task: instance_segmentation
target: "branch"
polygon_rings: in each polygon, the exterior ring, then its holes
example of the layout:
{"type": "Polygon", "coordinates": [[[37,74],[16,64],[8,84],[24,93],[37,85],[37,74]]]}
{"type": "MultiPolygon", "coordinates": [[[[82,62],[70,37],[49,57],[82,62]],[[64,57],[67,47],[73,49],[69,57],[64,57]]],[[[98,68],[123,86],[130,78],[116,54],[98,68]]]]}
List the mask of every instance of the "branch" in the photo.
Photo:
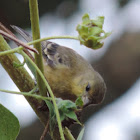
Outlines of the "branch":
{"type": "MultiPolygon", "coordinates": [[[[16,68],[13,66],[13,62],[15,62],[19,64],[20,64],[20,62],[14,54],[8,54],[10,55],[0,56],[0,62],[11,78],[16,85],[22,93],[23,92],[27,92],[31,91],[34,87],[34,81],[25,69],[24,67],[16,68]]],[[[38,109],[41,105],[40,101],[32,97],[25,97],[33,109],[36,113],[40,120],[44,125],[45,126],[47,122],[48,118],[48,117],[45,112],[43,112],[38,109]]],[[[0,34],[0,52],[10,50],[10,48],[9,46],[2,36],[0,34]]]]}

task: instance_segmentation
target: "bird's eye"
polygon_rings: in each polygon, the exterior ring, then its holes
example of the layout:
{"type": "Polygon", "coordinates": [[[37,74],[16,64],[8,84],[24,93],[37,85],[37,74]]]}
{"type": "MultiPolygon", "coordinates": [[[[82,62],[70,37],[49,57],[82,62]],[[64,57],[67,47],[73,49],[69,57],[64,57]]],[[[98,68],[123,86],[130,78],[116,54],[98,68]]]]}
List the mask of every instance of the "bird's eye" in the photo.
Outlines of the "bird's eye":
{"type": "Polygon", "coordinates": [[[90,85],[89,83],[86,87],[86,88],[87,93],[90,89],[90,85]]]}

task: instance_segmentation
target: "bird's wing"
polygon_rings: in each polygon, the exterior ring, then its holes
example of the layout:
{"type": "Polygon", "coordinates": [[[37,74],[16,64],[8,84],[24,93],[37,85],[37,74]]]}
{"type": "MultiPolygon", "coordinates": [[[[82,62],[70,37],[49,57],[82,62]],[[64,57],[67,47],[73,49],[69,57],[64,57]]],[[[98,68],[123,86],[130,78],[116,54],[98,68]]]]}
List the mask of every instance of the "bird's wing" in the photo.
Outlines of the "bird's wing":
{"type": "Polygon", "coordinates": [[[46,59],[48,64],[53,67],[60,68],[70,68],[71,64],[70,57],[69,52],[70,54],[69,50],[70,52],[69,48],[64,47],[52,42],[48,42],[45,48],[43,48],[43,53],[44,59],[46,59]]]}
{"type": "MultiPolygon", "coordinates": [[[[70,65],[70,61],[67,60],[69,59],[67,55],[65,55],[65,51],[67,51],[67,49],[64,49],[67,47],[63,47],[55,43],[48,41],[43,41],[41,42],[43,57],[46,61],[49,66],[58,68],[69,67],[70,65]]],[[[12,28],[18,33],[28,42],[32,41],[32,36],[24,30],[21,28],[14,25],[11,25],[12,28]]]]}

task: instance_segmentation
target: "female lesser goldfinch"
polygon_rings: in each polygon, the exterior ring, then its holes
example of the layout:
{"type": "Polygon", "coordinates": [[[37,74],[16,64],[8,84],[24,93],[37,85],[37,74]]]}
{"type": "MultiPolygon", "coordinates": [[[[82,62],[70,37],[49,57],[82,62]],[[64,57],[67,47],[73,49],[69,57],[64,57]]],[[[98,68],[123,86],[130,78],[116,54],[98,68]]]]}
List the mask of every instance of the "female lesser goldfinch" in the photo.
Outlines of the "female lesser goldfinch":
{"type": "MultiPolygon", "coordinates": [[[[83,101],[84,105],[93,104],[97,104],[101,103],[104,98],[104,97],[106,90],[106,86],[103,79],[98,72],[96,72],[90,64],[81,56],[73,50],[69,48],[53,43],[49,41],[43,41],[42,43],[42,47],[44,66],[44,73],[47,80],[55,96],[64,99],[68,99],[74,101],[78,98],[76,97],[82,96],[83,101]]],[[[26,32],[22,29],[16,26],[12,26],[19,34],[23,36],[26,41],[28,41],[28,42],[32,40],[32,37],[26,32]]]]}

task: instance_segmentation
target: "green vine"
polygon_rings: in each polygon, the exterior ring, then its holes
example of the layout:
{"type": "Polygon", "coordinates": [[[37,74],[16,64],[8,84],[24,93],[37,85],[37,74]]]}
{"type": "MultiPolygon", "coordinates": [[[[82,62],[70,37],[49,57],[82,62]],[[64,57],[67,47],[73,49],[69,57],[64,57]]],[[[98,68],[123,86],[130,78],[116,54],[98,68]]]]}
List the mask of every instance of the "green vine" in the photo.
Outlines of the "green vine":
{"type": "MultiPolygon", "coordinates": [[[[40,34],[39,23],[39,19],[38,4],[37,0],[29,0],[30,17],[31,23],[32,34],[33,40],[40,39],[40,34]]],[[[35,62],[38,67],[43,74],[44,74],[43,60],[42,53],[41,43],[39,42],[35,44],[34,43],[34,48],[39,52],[39,56],[38,54],[35,54],[35,62]]],[[[42,79],[38,73],[36,73],[36,77],[37,83],[40,93],[42,96],[46,96],[47,95],[46,90],[46,88],[44,82],[43,83],[42,79]]]]}
{"type": "Polygon", "coordinates": [[[70,36],[50,36],[52,37],[47,37],[35,40],[27,43],[29,45],[35,44],[39,42],[45,41],[45,40],[58,39],[70,39],[79,40],[78,37],[70,36]]]}
{"type": "Polygon", "coordinates": [[[49,97],[46,97],[38,95],[32,94],[35,92],[36,88],[35,88],[29,92],[20,92],[12,91],[1,89],[0,90],[1,92],[10,93],[14,94],[27,96],[37,98],[35,99],[40,99],[45,101],[46,100],[51,100],[49,101],[53,100],[49,97]]]}
{"type": "Polygon", "coordinates": [[[16,48],[9,50],[1,52],[0,51],[0,56],[6,55],[17,52],[20,50],[23,50],[23,47],[19,47],[17,48],[16,48]]]}

